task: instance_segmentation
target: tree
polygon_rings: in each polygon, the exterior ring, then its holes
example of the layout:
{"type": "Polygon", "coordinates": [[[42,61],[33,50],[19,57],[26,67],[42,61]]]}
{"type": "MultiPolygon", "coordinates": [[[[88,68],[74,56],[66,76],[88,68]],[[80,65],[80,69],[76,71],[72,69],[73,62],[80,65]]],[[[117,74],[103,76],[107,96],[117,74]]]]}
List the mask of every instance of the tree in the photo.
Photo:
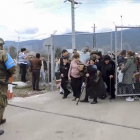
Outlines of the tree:
{"type": "Polygon", "coordinates": [[[62,52],[61,48],[57,47],[55,50],[55,57],[59,57],[60,59],[62,52]]]}
{"type": "Polygon", "coordinates": [[[17,51],[15,47],[14,46],[10,46],[12,47],[9,47],[9,53],[13,59],[15,59],[17,55],[17,51]]]}

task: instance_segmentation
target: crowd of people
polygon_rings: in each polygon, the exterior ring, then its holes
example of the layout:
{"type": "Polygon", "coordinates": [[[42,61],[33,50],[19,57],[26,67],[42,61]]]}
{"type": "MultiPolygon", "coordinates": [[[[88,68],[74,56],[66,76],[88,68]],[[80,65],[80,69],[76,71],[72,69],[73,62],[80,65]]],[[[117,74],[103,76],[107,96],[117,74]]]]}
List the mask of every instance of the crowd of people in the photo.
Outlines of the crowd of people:
{"type": "MultiPolygon", "coordinates": [[[[80,59],[80,55],[77,50],[73,50],[73,54],[71,58],[69,56],[67,50],[62,50],[62,58],[56,58],[55,63],[55,72],[57,77],[61,77],[61,84],[60,93],[63,94],[63,99],[66,99],[70,93],[73,93],[73,97],[72,101],[82,102],[89,103],[89,98],[92,99],[91,104],[98,104],[98,98],[102,99],[102,100],[106,99],[109,94],[110,96],[110,100],[116,99],[115,93],[115,89],[117,95],[123,95],[127,96],[126,101],[134,101],[135,99],[139,99],[140,95],[140,79],[140,52],[136,53],[131,51],[122,50],[121,53],[114,54],[110,52],[106,55],[102,56],[102,52],[94,51],[89,50],[89,47],[86,47],[84,53],[86,54],[90,54],[90,56],[84,64],[80,59]],[[80,89],[86,89],[84,100],[80,100],[81,95],[83,90],[80,89]],[[114,59],[117,58],[117,60],[114,59]]],[[[50,62],[48,67],[43,55],[42,57],[39,53],[29,61],[29,57],[26,52],[26,48],[22,48],[19,54],[18,59],[21,77],[21,82],[27,82],[26,75],[28,68],[32,74],[32,84],[33,90],[40,91],[39,86],[39,80],[41,74],[43,86],[46,86],[46,76],[47,66],[49,69],[49,73],[51,73],[51,66],[50,68],[51,63],[50,62]]],[[[7,96],[8,84],[13,84],[8,82],[9,78],[15,73],[15,66],[14,62],[10,56],[3,50],[4,40],[0,38],[0,125],[6,122],[6,119],[3,118],[4,111],[7,104],[7,96]]],[[[0,136],[5,132],[2,130],[0,130],[0,136]]]]}
{"type": "Polygon", "coordinates": [[[70,91],[67,85],[71,84],[72,91],[74,96],[73,101],[79,100],[82,102],[88,102],[89,98],[93,99],[92,104],[94,104],[98,103],[97,98],[103,99],[107,98],[108,95],[110,95],[110,100],[112,100],[116,98],[115,93],[116,90],[117,95],[126,96],[126,101],[134,101],[134,100],[139,98],[139,96],[135,96],[140,93],[140,52],[136,53],[135,53],[131,51],[122,50],[122,52],[117,54],[117,64],[115,58],[115,54],[112,54],[108,52],[108,54],[103,56],[102,52],[94,51],[90,51],[88,47],[86,47],[84,53],[90,53],[90,57],[91,58],[87,59],[87,63],[85,64],[80,60],[80,56],[75,49],[72,56],[72,60],[69,60],[69,58],[67,50],[63,50],[62,52],[62,56],[60,59],[60,66],[61,82],[60,93],[63,94],[63,99],[67,98],[67,97],[70,93],[70,91]],[[81,89],[84,87],[86,90],[86,94],[84,100],[80,100],[80,98],[81,94],[81,89]]]}

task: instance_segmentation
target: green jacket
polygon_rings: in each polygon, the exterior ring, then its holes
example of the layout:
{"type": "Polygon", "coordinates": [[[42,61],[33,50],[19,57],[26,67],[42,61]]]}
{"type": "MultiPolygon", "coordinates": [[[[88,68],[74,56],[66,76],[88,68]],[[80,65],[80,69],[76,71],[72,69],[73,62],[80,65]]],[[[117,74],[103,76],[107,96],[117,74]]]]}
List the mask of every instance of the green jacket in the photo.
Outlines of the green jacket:
{"type": "Polygon", "coordinates": [[[121,81],[125,84],[133,84],[137,81],[136,80],[133,76],[133,75],[137,70],[137,66],[135,62],[134,64],[134,57],[129,57],[126,62],[124,68],[122,69],[123,77],[123,81],[121,81]]]}
{"type": "Polygon", "coordinates": [[[6,79],[7,71],[6,67],[5,66],[5,62],[8,60],[6,52],[4,50],[0,50],[0,80],[2,81],[6,79]]]}

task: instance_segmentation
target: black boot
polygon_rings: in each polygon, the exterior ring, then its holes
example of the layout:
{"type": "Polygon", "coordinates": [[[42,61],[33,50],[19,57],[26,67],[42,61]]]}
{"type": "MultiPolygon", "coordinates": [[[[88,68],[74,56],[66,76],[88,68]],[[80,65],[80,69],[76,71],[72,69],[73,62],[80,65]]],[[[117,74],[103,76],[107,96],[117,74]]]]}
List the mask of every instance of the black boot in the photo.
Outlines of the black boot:
{"type": "Polygon", "coordinates": [[[66,99],[67,97],[65,94],[62,98],[62,99],[66,99]]]}
{"type": "Polygon", "coordinates": [[[103,95],[99,98],[103,100],[107,98],[107,97],[106,93],[105,95],[103,95]]]}
{"type": "Polygon", "coordinates": [[[85,99],[81,100],[79,101],[81,102],[88,103],[89,101],[85,99]]]}
{"type": "Polygon", "coordinates": [[[6,123],[6,119],[2,119],[0,123],[0,125],[6,123]]]}
{"type": "Polygon", "coordinates": [[[117,99],[115,97],[111,97],[108,99],[112,100],[117,99]]]}
{"type": "Polygon", "coordinates": [[[61,92],[59,93],[63,95],[63,92],[61,92]]]}
{"type": "Polygon", "coordinates": [[[0,134],[1,136],[4,132],[4,130],[0,130],[0,134]]]}
{"type": "Polygon", "coordinates": [[[97,103],[97,98],[94,98],[92,102],[90,103],[93,104],[97,104],[98,102],[97,103]]]}

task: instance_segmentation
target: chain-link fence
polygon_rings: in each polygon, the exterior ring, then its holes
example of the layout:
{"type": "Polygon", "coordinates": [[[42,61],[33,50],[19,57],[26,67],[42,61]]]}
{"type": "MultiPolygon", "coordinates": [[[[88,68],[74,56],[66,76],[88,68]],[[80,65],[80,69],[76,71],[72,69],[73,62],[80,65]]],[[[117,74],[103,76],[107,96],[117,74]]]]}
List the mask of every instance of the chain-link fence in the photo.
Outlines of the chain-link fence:
{"type": "Polygon", "coordinates": [[[116,27],[115,38],[115,51],[117,55],[116,56],[116,64],[118,64],[116,74],[116,95],[119,96],[133,96],[140,95],[140,55],[139,53],[140,49],[140,27],[123,27],[120,26],[116,27]]]}

